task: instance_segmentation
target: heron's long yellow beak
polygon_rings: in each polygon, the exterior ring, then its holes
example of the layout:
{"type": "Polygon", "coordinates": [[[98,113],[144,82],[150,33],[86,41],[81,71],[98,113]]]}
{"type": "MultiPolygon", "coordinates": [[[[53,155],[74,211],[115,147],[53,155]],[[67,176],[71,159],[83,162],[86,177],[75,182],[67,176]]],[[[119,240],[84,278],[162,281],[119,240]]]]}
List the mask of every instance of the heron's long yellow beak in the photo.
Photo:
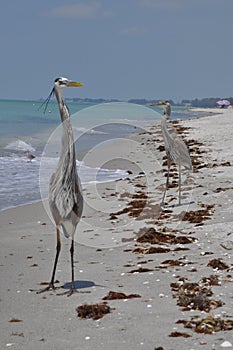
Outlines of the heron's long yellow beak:
{"type": "Polygon", "coordinates": [[[83,83],[79,82],[70,81],[67,85],[69,87],[80,87],[84,85],[83,83]]]}
{"type": "Polygon", "coordinates": [[[162,106],[164,104],[158,103],[152,103],[154,104],[150,104],[150,106],[162,106]]]}
{"type": "Polygon", "coordinates": [[[155,103],[149,105],[151,106],[163,106],[167,105],[163,102],[158,102],[160,103],[155,103]]]}

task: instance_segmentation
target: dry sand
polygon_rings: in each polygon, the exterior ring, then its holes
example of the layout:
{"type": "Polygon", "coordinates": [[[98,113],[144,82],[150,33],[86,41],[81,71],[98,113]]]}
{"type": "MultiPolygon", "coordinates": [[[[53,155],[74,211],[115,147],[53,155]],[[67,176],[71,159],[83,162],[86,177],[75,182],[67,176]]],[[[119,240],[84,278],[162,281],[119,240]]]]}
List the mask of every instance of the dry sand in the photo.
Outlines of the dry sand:
{"type": "MultiPolygon", "coordinates": [[[[186,321],[203,319],[210,315],[219,317],[230,329],[233,318],[232,279],[232,268],[233,230],[232,226],[233,192],[232,182],[233,160],[232,144],[233,126],[233,110],[225,110],[222,115],[182,121],[174,125],[183,135],[188,142],[194,166],[194,173],[183,174],[183,205],[171,207],[177,200],[177,187],[169,189],[167,200],[169,208],[161,212],[159,207],[165,180],[163,173],[167,166],[162,166],[164,151],[159,151],[158,147],[163,144],[158,126],[150,126],[144,133],[122,143],[95,151],[92,158],[87,159],[93,165],[93,160],[102,157],[103,165],[109,158],[109,166],[129,169],[129,179],[89,187],[84,191],[85,205],[83,218],[78,227],[76,237],[75,263],[78,293],[70,297],[55,295],[65,288],[70,280],[69,240],[64,239],[56,277],[63,288],[42,294],[31,290],[41,289],[43,282],[49,280],[55,252],[55,229],[42,203],[36,203],[7,210],[0,213],[1,219],[1,314],[0,349],[6,348],[30,350],[45,349],[51,350],[76,349],[88,350],[93,349],[165,349],[222,349],[224,344],[233,344],[233,330],[219,330],[213,325],[204,328],[217,331],[212,334],[197,333],[194,328],[185,328],[186,321]],[[81,305],[99,303],[111,291],[132,294],[140,294],[140,298],[107,301],[112,311],[99,320],[83,319],[77,316],[76,308],[81,305]],[[139,230],[148,231],[149,242],[136,242],[139,230]],[[190,292],[189,296],[179,287],[190,282],[198,284],[186,285],[190,292]],[[207,266],[211,260],[213,266],[207,266]],[[212,291],[207,293],[204,287],[212,291]]],[[[177,182],[176,174],[172,179],[177,182]]]]}

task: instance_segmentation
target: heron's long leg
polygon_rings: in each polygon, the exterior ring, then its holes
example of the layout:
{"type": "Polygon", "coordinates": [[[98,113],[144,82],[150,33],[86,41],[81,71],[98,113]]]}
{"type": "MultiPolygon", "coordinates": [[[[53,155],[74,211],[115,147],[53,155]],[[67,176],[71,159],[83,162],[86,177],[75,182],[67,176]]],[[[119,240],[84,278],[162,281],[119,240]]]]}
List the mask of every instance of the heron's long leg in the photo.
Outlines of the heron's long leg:
{"type": "Polygon", "coordinates": [[[69,291],[67,295],[67,296],[71,296],[75,291],[76,293],[74,278],[74,241],[75,227],[73,227],[72,238],[70,250],[71,260],[71,286],[69,291]]]}
{"type": "Polygon", "coordinates": [[[181,205],[181,164],[179,159],[178,171],[179,169],[179,205],[181,205]]]}
{"type": "Polygon", "coordinates": [[[60,254],[61,246],[60,231],[58,225],[56,229],[57,231],[57,238],[56,255],[53,269],[51,281],[50,283],[54,289],[54,283],[56,268],[58,260],[59,254],[60,254]]]}
{"type": "Polygon", "coordinates": [[[75,293],[76,293],[80,292],[75,288],[74,273],[74,242],[75,226],[73,226],[72,238],[70,250],[71,260],[71,285],[69,290],[56,295],[65,295],[70,296],[75,293]]]}
{"type": "Polygon", "coordinates": [[[167,176],[166,181],[165,188],[162,200],[161,205],[163,205],[165,200],[166,194],[169,184],[169,180],[170,170],[171,164],[170,160],[167,160],[168,169],[167,172],[167,176]]]}
{"type": "Polygon", "coordinates": [[[54,264],[51,280],[48,286],[48,287],[45,288],[37,292],[37,293],[41,293],[49,290],[52,289],[54,290],[55,288],[54,283],[56,268],[58,260],[59,254],[60,254],[61,246],[60,231],[58,226],[56,226],[57,239],[56,254],[54,264]]]}

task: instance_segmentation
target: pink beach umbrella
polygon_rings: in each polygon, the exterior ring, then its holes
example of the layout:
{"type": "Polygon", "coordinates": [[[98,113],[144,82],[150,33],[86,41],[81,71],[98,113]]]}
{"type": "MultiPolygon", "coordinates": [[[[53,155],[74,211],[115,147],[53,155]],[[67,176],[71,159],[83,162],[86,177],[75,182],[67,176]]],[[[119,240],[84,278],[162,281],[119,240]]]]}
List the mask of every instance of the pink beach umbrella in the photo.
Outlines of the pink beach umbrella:
{"type": "Polygon", "coordinates": [[[218,105],[223,107],[228,106],[230,105],[230,101],[226,100],[227,99],[224,99],[220,100],[216,102],[218,105]]]}

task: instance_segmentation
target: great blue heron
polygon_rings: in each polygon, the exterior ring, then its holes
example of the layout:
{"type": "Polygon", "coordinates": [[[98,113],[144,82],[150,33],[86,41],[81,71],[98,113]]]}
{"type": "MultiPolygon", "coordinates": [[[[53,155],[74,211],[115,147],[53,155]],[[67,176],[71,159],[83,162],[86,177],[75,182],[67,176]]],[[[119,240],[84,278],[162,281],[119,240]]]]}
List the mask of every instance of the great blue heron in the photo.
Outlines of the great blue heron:
{"type": "Polygon", "coordinates": [[[51,280],[48,287],[39,291],[38,293],[46,291],[51,289],[55,289],[54,283],[56,268],[61,247],[61,242],[60,233],[62,228],[64,234],[67,238],[71,237],[71,245],[70,249],[71,261],[71,274],[72,280],[68,296],[72,295],[76,290],[74,280],[74,262],[73,258],[74,254],[74,236],[77,225],[81,217],[83,208],[83,200],[81,187],[76,168],[76,163],[75,150],[72,127],[70,119],[70,115],[68,107],[65,104],[62,95],[63,88],[68,87],[74,87],[83,86],[82,83],[72,81],[62,77],[55,80],[52,92],[55,94],[58,103],[62,124],[62,141],[60,157],[56,171],[52,175],[50,180],[49,201],[50,209],[56,225],[57,244],[56,249],[56,253],[51,280]]]}
{"type": "Polygon", "coordinates": [[[164,112],[161,124],[162,133],[167,157],[167,163],[168,169],[166,182],[165,189],[162,200],[161,205],[163,207],[169,183],[170,168],[173,161],[177,165],[179,174],[179,205],[181,205],[181,165],[186,169],[192,170],[192,163],[187,146],[182,139],[178,136],[176,131],[174,129],[170,131],[167,126],[167,121],[170,117],[171,113],[171,107],[170,102],[166,100],[156,104],[158,106],[164,106],[164,112]]]}

